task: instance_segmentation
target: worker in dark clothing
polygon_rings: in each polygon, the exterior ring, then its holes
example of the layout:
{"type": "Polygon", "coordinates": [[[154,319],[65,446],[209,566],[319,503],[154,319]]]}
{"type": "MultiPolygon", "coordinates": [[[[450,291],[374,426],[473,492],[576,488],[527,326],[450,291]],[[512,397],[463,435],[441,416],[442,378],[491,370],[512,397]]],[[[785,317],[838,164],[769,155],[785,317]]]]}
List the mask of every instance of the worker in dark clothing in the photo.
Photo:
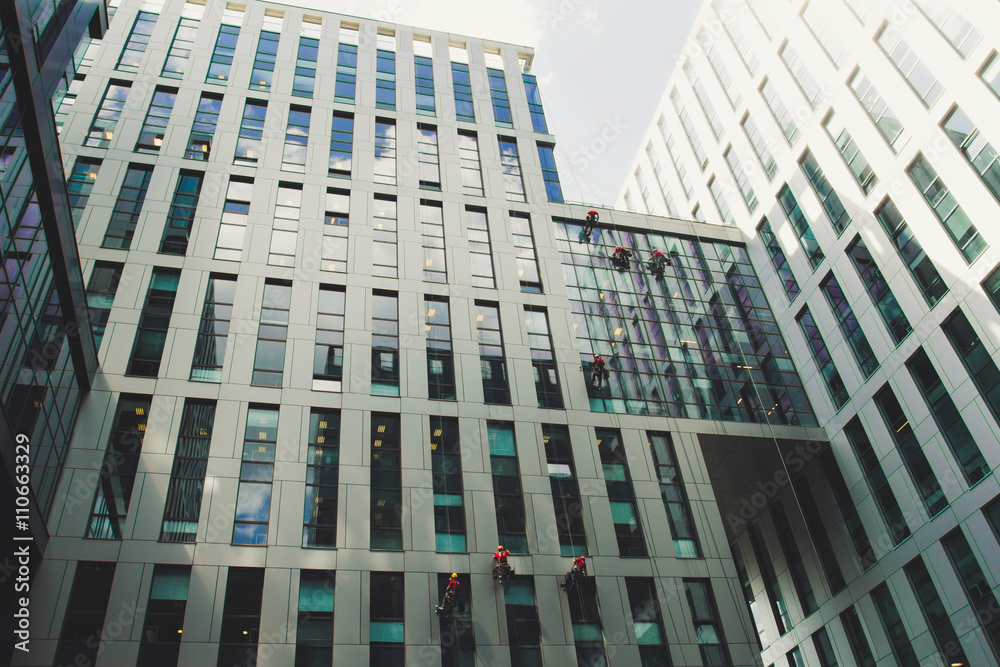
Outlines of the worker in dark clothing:
{"type": "Polygon", "coordinates": [[[457,573],[453,573],[450,578],[445,590],[441,604],[435,608],[436,613],[450,613],[457,605],[461,587],[457,573]]]}
{"type": "Polygon", "coordinates": [[[671,266],[671,260],[659,250],[654,250],[647,263],[647,267],[651,273],[658,277],[662,277],[666,266],[671,266]]]}
{"type": "Polygon", "coordinates": [[[609,375],[605,362],[601,356],[595,354],[592,363],[592,384],[595,389],[600,389],[607,380],[609,375]]]}
{"type": "Polygon", "coordinates": [[[630,258],[633,256],[631,251],[621,246],[616,247],[611,256],[611,263],[617,268],[619,272],[623,272],[629,270],[630,266],[630,258]]]}

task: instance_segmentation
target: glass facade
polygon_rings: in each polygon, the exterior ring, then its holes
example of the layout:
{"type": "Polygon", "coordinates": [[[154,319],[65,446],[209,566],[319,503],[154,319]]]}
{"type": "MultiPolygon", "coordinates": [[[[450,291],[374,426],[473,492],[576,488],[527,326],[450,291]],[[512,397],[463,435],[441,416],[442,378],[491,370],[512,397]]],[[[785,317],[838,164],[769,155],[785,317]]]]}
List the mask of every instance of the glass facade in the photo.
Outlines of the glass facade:
{"type": "Polygon", "coordinates": [[[597,229],[601,244],[610,249],[621,244],[643,258],[657,249],[672,258],[662,279],[646,273],[644,264],[637,262],[634,270],[623,274],[614,269],[607,254],[591,252],[590,245],[576,242],[582,230],[578,224],[557,223],[557,248],[561,254],[574,316],[574,328],[585,369],[595,353],[606,359],[610,375],[607,387],[591,398],[591,410],[723,420],[812,425],[817,423],[744,247],[740,246],[653,233],[597,229]]]}

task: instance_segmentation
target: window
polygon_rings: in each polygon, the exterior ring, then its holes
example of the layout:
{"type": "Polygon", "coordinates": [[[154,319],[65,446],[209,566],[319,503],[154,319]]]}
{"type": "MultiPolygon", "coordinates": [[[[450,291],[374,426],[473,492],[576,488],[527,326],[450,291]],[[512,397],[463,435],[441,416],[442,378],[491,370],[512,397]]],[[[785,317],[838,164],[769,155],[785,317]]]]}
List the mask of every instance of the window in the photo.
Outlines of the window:
{"type": "Polygon", "coordinates": [[[998,310],[1000,310],[1000,265],[993,269],[982,282],[981,285],[988,296],[998,310]]]}
{"type": "Polygon", "coordinates": [[[792,115],[780,98],[777,90],[771,81],[766,76],[759,89],[760,93],[779,128],[790,145],[794,145],[800,133],[796,123],[792,115]]]}
{"type": "Polygon", "coordinates": [[[739,188],[742,198],[749,212],[753,213],[758,205],[758,201],[751,184],[747,173],[744,168],[744,163],[740,161],[731,145],[725,149],[724,156],[734,180],[739,188]]]}
{"type": "Polygon", "coordinates": [[[267,105],[266,101],[247,99],[245,105],[234,159],[234,163],[256,165],[262,150],[262,141],[267,105]]]}
{"type": "Polygon", "coordinates": [[[698,163],[700,167],[703,171],[708,162],[708,158],[701,143],[690,116],[681,102],[678,94],[675,89],[670,95],[671,101],[680,120],[686,136],[698,163]]]}
{"type": "Polygon", "coordinates": [[[187,146],[184,157],[190,159],[207,161],[209,158],[222,104],[222,96],[202,92],[194,120],[192,124],[187,146]]]}
{"type": "Polygon", "coordinates": [[[827,115],[823,123],[824,128],[843,158],[848,168],[864,195],[868,195],[879,181],[877,176],[843,123],[837,117],[832,109],[827,115]]]}
{"type": "Polygon", "coordinates": [[[755,637],[759,650],[763,650],[763,645],[769,642],[766,629],[762,622],[752,588],[751,581],[743,556],[738,543],[732,543],[730,547],[733,557],[734,564],[750,617],[756,631],[755,637]]]}
{"type": "Polygon", "coordinates": [[[542,293],[542,287],[530,218],[527,213],[509,211],[511,235],[512,234],[517,254],[515,260],[517,268],[517,272],[522,292],[542,293]]]}
{"type": "Polygon", "coordinates": [[[1000,371],[976,331],[960,307],[956,309],[941,325],[957,355],[961,360],[967,372],[996,419],[1000,422],[1000,371]]]}
{"type": "Polygon", "coordinates": [[[710,580],[706,579],[684,579],[684,586],[703,665],[707,667],[726,667],[732,664],[729,654],[710,580]]]}
{"type": "Polygon", "coordinates": [[[820,667],[839,667],[839,663],[837,662],[837,658],[825,627],[815,632],[812,636],[813,644],[815,650],[820,660],[820,667]]]}
{"type": "Polygon", "coordinates": [[[217,667],[230,667],[235,664],[247,663],[256,665],[260,628],[261,608],[263,600],[264,576],[265,568],[229,567],[222,616],[217,667]]]}
{"type": "Polygon", "coordinates": [[[292,95],[297,97],[312,98],[315,86],[319,41],[322,19],[310,16],[304,16],[301,28],[301,33],[299,41],[292,90],[292,95]]]}
{"type": "MultiPolygon", "coordinates": [[[[671,134],[664,139],[667,150],[673,164],[679,180],[686,196],[690,198],[691,194],[691,187],[687,177],[687,169],[683,162],[677,159],[676,147],[676,143],[671,134]]],[[[664,130],[663,125],[659,124],[660,129],[662,134],[664,130]]]]}
{"type": "Polygon", "coordinates": [[[779,51],[779,55],[797,84],[810,106],[814,109],[823,96],[822,88],[809,72],[793,47],[787,41],[779,51]]]}
{"type": "Polygon", "coordinates": [[[639,645],[640,667],[658,667],[670,664],[669,651],[666,641],[661,611],[657,595],[655,580],[650,578],[626,577],[625,581],[634,630],[639,645]]]}
{"type": "Polygon", "coordinates": [[[544,308],[525,306],[525,318],[527,331],[532,354],[532,364],[534,371],[536,391],[538,400],[538,407],[547,408],[563,409],[563,401],[560,392],[558,374],[555,362],[555,356],[549,331],[547,314],[544,308]]]}
{"type": "Polygon", "coordinates": [[[839,237],[851,222],[851,218],[844,207],[839,196],[827,179],[822,169],[810,150],[807,149],[799,161],[799,165],[817,196],[833,227],[839,237]]]}
{"type": "Polygon", "coordinates": [[[450,322],[450,310],[448,298],[426,295],[425,299],[426,317],[425,322],[428,387],[429,399],[456,400],[455,374],[450,322]]]}
{"type": "Polygon", "coordinates": [[[120,394],[101,469],[86,535],[87,538],[121,540],[126,519],[145,433],[152,398],[147,396],[120,394]]]}
{"type": "Polygon", "coordinates": [[[844,426],[844,432],[854,451],[872,496],[875,500],[888,530],[894,547],[911,535],[910,530],[882,468],[878,454],[874,450],[865,430],[857,416],[855,416],[844,426]]]}
{"type": "Polygon", "coordinates": [[[136,664],[176,664],[179,657],[191,570],[191,566],[165,565],[158,564],[154,566],[152,582],[146,607],[141,642],[136,664]]]}
{"type": "Polygon", "coordinates": [[[159,253],[185,256],[201,192],[204,176],[203,172],[181,170],[178,175],[173,196],[161,239],[159,253]]]}
{"type": "Polygon", "coordinates": [[[748,534],[761,577],[779,635],[784,635],[790,627],[788,611],[784,601],[782,592],[774,570],[773,564],[764,539],[759,522],[755,522],[748,527],[748,534]]]}
{"type": "Polygon", "coordinates": [[[402,550],[402,522],[401,518],[402,506],[400,447],[401,440],[400,419],[398,414],[371,413],[371,503],[370,548],[374,550],[402,550]]]}
{"type": "MultiPolygon", "coordinates": [[[[801,510],[802,518],[832,594],[836,594],[847,586],[831,540],[831,534],[825,529],[821,513],[808,479],[804,476],[799,476],[792,482],[798,506],[801,510]]],[[[794,544],[794,538],[788,540],[789,544],[783,547],[787,553],[794,544]]],[[[800,574],[795,576],[802,576],[801,564],[794,567],[800,570],[800,574]]],[[[779,519],[772,511],[777,527],[779,519]]],[[[784,523],[788,524],[786,515],[784,523]]],[[[800,557],[797,562],[802,562],[800,557]]]]}
{"type": "Polygon", "coordinates": [[[240,29],[240,25],[228,25],[224,23],[220,27],[206,76],[206,82],[221,83],[228,81],[240,29]]]}
{"type": "Polygon", "coordinates": [[[154,268],[139,321],[134,343],[125,375],[149,377],[157,377],[165,344],[181,271],[156,267],[154,268]]]}
{"type": "Polygon", "coordinates": [[[518,153],[516,138],[499,136],[498,140],[507,201],[526,202],[525,190],[518,153]]]}
{"type": "Polygon", "coordinates": [[[823,260],[825,256],[814,235],[804,214],[801,210],[794,195],[787,184],[784,184],[778,194],[778,202],[789,221],[812,269],[815,270],[823,260]]]}
{"type": "MultiPolygon", "coordinates": [[[[658,185],[663,196],[668,216],[677,216],[677,210],[675,202],[668,188],[664,175],[661,162],[653,148],[652,142],[648,142],[645,149],[646,157],[653,169],[658,185]]],[[[730,158],[727,153],[727,160],[730,158]]]]}
{"type": "Polygon", "coordinates": [[[333,111],[329,167],[329,175],[349,178],[351,173],[354,120],[354,115],[333,111]]]}
{"type": "Polygon", "coordinates": [[[94,640],[101,637],[104,625],[117,563],[111,562],[90,562],[81,560],[76,563],[75,573],[53,662],[55,664],[71,664],[77,661],[95,663],[102,642],[94,640]]]}
{"type": "Polygon", "coordinates": [[[777,498],[770,509],[771,515],[776,533],[799,601],[800,608],[805,618],[815,612],[818,608],[817,602],[797,542],[796,536],[793,532],[781,499],[777,498]]]}
{"type": "Polygon", "coordinates": [[[138,70],[141,61],[158,18],[158,14],[144,11],[139,11],[132,28],[117,62],[116,69],[125,70],[138,70]]]}
{"type": "Polygon", "coordinates": [[[456,114],[457,120],[471,122],[475,122],[475,116],[472,91],[468,64],[452,62],[451,65],[456,114]]]}
{"type": "Polygon", "coordinates": [[[300,571],[296,641],[295,650],[295,667],[310,667],[314,665],[333,664],[333,623],[336,583],[335,572],[327,570],[304,570],[300,571]]]}
{"type": "Polygon", "coordinates": [[[145,153],[158,153],[163,142],[167,125],[177,96],[177,89],[172,88],[156,87],[154,94],[146,115],[134,151],[145,153]]]}
{"type": "Polygon", "coordinates": [[[716,140],[721,139],[722,131],[721,121],[700,79],[690,71],[690,60],[684,68],[686,74],[691,81],[691,85],[699,102],[699,104],[716,140]]]}
{"type": "Polygon", "coordinates": [[[357,72],[357,57],[359,33],[357,24],[352,26],[342,23],[340,29],[335,86],[335,101],[353,104],[355,100],[357,72]]]}
{"type": "Polygon", "coordinates": [[[748,114],[743,117],[741,125],[769,182],[777,171],[777,165],[774,159],[767,142],[753,119],[748,114]]]}
{"type": "Polygon", "coordinates": [[[430,442],[436,552],[466,552],[466,526],[463,494],[461,452],[458,418],[430,416],[430,442]]]}
{"type": "Polygon", "coordinates": [[[758,66],[758,62],[754,54],[750,48],[746,38],[739,28],[737,17],[734,12],[720,11],[716,3],[713,1],[713,7],[722,20],[722,24],[734,45],[741,59],[751,76],[755,75],[758,66]]]}
{"type": "Polygon", "coordinates": [[[487,75],[494,115],[496,125],[502,127],[513,128],[513,124],[508,95],[505,81],[504,72],[500,69],[487,68],[487,75]]]}
{"type": "MultiPolygon", "coordinates": [[[[277,31],[261,30],[259,38],[255,57],[248,87],[255,90],[269,91],[271,87],[280,38],[280,22],[277,31]]],[[[271,19],[267,15],[264,20],[271,19]]]]}
{"type": "Polygon", "coordinates": [[[957,527],[945,536],[942,541],[956,574],[960,581],[971,606],[991,646],[995,656],[1000,648],[1000,617],[997,616],[998,602],[961,528],[957,527]]]}
{"type": "Polygon", "coordinates": [[[725,198],[724,187],[720,181],[713,175],[708,182],[708,187],[720,216],[721,220],[731,225],[735,225],[735,220],[733,217],[732,212],[725,198]]]}
{"type": "Polygon", "coordinates": [[[100,148],[109,148],[116,126],[130,91],[131,82],[112,80],[108,85],[93,119],[87,136],[83,145],[100,148]]]}
{"type": "Polygon", "coordinates": [[[950,3],[943,0],[916,0],[914,2],[962,57],[967,58],[981,39],[982,34],[961,15],[950,3]]]}
{"type": "Polygon", "coordinates": [[[843,627],[856,663],[860,667],[875,667],[876,663],[856,610],[853,604],[839,615],[843,627]]]}
{"type": "Polygon", "coordinates": [[[929,307],[933,307],[948,290],[939,273],[891,199],[887,198],[875,211],[875,216],[881,224],[929,307]]]}
{"type": "Polygon", "coordinates": [[[547,133],[547,125],[545,119],[536,79],[533,75],[527,74],[522,74],[522,79],[524,84],[533,130],[540,133],[547,133]]]}
{"type": "Polygon", "coordinates": [[[889,108],[869,79],[862,74],[859,69],[855,71],[848,83],[851,89],[893,152],[897,152],[897,143],[903,132],[903,124],[889,108]]]}
{"type": "Polygon", "coordinates": [[[912,330],[910,323],[869,251],[859,235],[856,235],[846,251],[859,275],[861,281],[876,307],[884,322],[894,342],[898,346],[909,334],[912,330]]]}
{"type": "Polygon", "coordinates": [[[840,69],[847,60],[848,52],[838,34],[838,29],[830,25],[826,20],[820,7],[824,4],[819,0],[813,0],[806,5],[802,13],[803,20],[833,64],[836,69],[840,69]]]}
{"type": "Polygon", "coordinates": [[[393,278],[397,277],[397,203],[395,197],[376,193],[374,197],[374,225],[372,247],[372,275],[389,277],[393,278]]]}
{"type": "Polygon", "coordinates": [[[108,321],[122,273],[123,263],[97,262],[92,270],[88,283],[86,292],[90,324],[94,337],[95,348],[99,350],[108,321]]]}
{"type": "Polygon", "coordinates": [[[994,51],[990,56],[985,64],[980,70],[979,75],[982,80],[991,90],[996,95],[1000,98],[1000,56],[994,51]]]}
{"type": "Polygon", "coordinates": [[[214,257],[218,259],[240,261],[243,249],[251,197],[254,183],[254,179],[231,176],[227,190],[214,257]]]}
{"type": "Polygon", "coordinates": [[[896,28],[885,23],[876,35],[878,44],[895,65],[897,69],[921,100],[925,106],[930,107],[938,98],[943,91],[941,84],[936,80],[931,72],[919,59],[910,47],[903,39],[896,28]]]}
{"type": "MultiPolygon", "coordinates": [[[[833,494],[836,505],[842,517],[855,549],[861,571],[865,571],[877,562],[877,558],[873,550],[862,521],[840,469],[837,459],[831,449],[826,449],[820,455],[821,467],[833,494]]],[[[866,469],[862,468],[862,472],[866,475],[866,483],[869,482],[866,469]]],[[[823,525],[809,519],[809,523],[818,526],[823,525]]],[[[853,426],[855,422],[850,422],[847,427],[853,426]]],[[[805,482],[801,481],[800,485],[805,487],[805,482]]],[[[880,499],[875,497],[876,503],[880,499]]]]}
{"type": "Polygon", "coordinates": [[[478,335],[481,370],[485,403],[511,405],[502,333],[499,316],[499,304],[476,300],[475,305],[475,318],[478,335]]]}
{"type": "Polygon", "coordinates": [[[563,195],[558,175],[554,153],[554,146],[549,144],[538,143],[537,148],[542,170],[543,179],[548,200],[555,202],[563,202],[563,195]]]}
{"type": "Polygon", "coordinates": [[[793,300],[799,292],[799,287],[782,249],[774,234],[769,222],[765,216],[756,230],[770,258],[789,300],[793,300]]]}
{"type": "Polygon", "coordinates": [[[979,130],[960,108],[955,107],[942,124],[945,133],[973,168],[984,184],[994,197],[1000,202],[1000,162],[997,151],[981,134],[979,130]]]}
{"type": "Polygon", "coordinates": [[[886,384],[875,394],[874,399],[892,437],[930,516],[934,516],[948,507],[948,501],[929,463],[908,419],[891,388],[886,384]]]}
{"type": "Polygon", "coordinates": [[[221,382],[236,286],[236,277],[231,275],[212,273],[206,291],[191,370],[189,379],[193,381],[221,382]]]}
{"type": "Polygon", "coordinates": [[[404,634],[404,577],[402,573],[382,572],[370,572],[370,614],[369,627],[370,649],[370,663],[390,667],[402,667],[405,663],[404,634]]]}
{"type": "Polygon", "coordinates": [[[490,458],[499,542],[513,553],[528,554],[528,548],[525,509],[518,463],[516,441],[512,422],[487,421],[490,458]]]}
{"type": "Polygon", "coordinates": [[[395,81],[396,59],[395,55],[395,34],[383,34],[380,29],[377,39],[376,64],[376,107],[394,110],[396,106],[395,81]]]}
{"type": "MultiPolygon", "coordinates": [[[[57,135],[60,135],[70,112],[74,105],[82,88],[85,77],[77,73],[65,88],[63,97],[55,106],[55,111],[54,116],[57,135]]],[[[9,153],[13,150],[12,147],[8,147],[5,152],[9,153]]],[[[7,129],[5,126],[1,132],[7,133],[7,129]]]]}
{"type": "Polygon", "coordinates": [[[954,196],[941,180],[930,163],[921,153],[916,158],[906,170],[914,184],[922,193],[926,202],[931,208],[967,263],[970,264],[988,248],[988,244],[959,204],[954,196]]]}
{"type": "MultiPolygon", "coordinates": [[[[903,568],[907,576],[938,649],[949,664],[969,664],[950,620],[949,615],[939,597],[929,573],[921,557],[918,556],[903,568]]],[[[995,617],[995,612],[991,612],[991,617],[995,617]]]]}
{"type": "Polygon", "coordinates": [[[825,296],[844,337],[849,344],[856,361],[866,379],[870,377],[879,365],[878,361],[848,301],[832,272],[821,281],[820,286],[825,296]]]}
{"type": "Polygon", "coordinates": [[[397,294],[393,292],[386,292],[379,290],[373,290],[372,301],[373,307],[372,332],[371,391],[372,395],[381,395],[398,396],[400,379],[399,366],[399,352],[397,294]]]}
{"type": "MultiPolygon", "coordinates": [[[[441,662],[443,667],[471,667],[476,664],[475,625],[473,621],[471,599],[473,599],[470,574],[458,573],[458,579],[464,600],[456,607],[452,608],[451,615],[447,622],[448,630],[441,635],[441,662]]],[[[436,591],[444,591],[449,581],[449,573],[437,573],[436,591]]]]}
{"type": "Polygon", "coordinates": [[[321,270],[345,273],[347,270],[350,191],[331,188],[327,188],[321,270]]]}
{"type": "Polygon", "coordinates": [[[627,459],[619,430],[598,428],[595,432],[597,448],[599,452],[611,508],[611,514],[617,539],[620,556],[646,558],[647,553],[627,459]]]}
{"type": "Polygon", "coordinates": [[[337,547],[337,537],[339,459],[340,431],[340,412],[333,410],[313,408],[310,413],[309,422],[306,485],[305,491],[302,545],[308,547],[337,547]]]}
{"type": "Polygon", "coordinates": [[[418,170],[419,184],[420,188],[440,191],[441,184],[437,130],[435,126],[417,123],[418,170]]]}
{"type": "Polygon", "coordinates": [[[235,515],[233,544],[267,544],[267,536],[279,417],[278,407],[251,404],[248,411],[242,453],[242,460],[235,515]]]}
{"type": "Polygon", "coordinates": [[[606,667],[608,664],[605,652],[603,631],[596,593],[596,586],[590,578],[577,583],[577,591],[573,594],[568,595],[569,611],[577,661],[577,665],[582,665],[606,667]]]}
{"type": "Polygon", "coordinates": [[[179,22],[160,76],[180,79],[184,76],[191,51],[194,47],[200,21],[197,19],[182,17],[179,22]]]}
{"type": "Polygon", "coordinates": [[[487,212],[484,208],[465,206],[471,267],[471,281],[474,286],[480,287],[495,288],[494,270],[487,212]]]}
{"type": "Polygon", "coordinates": [[[311,112],[309,108],[292,105],[289,112],[284,142],[281,170],[298,173],[304,173],[307,155],[308,137],[311,118],[311,112]]]}
{"type": "Polygon", "coordinates": [[[94,185],[97,179],[103,160],[83,157],[77,157],[70,175],[67,181],[67,186],[74,225],[78,226],[81,221],[94,185]]]}
{"type": "MultiPolygon", "coordinates": [[[[414,55],[415,75],[416,109],[418,114],[434,116],[436,111],[434,88],[433,63],[431,56],[414,55]]],[[[415,35],[414,40],[414,49],[419,42],[415,35]]]]}
{"type": "Polygon", "coordinates": [[[102,242],[102,247],[129,250],[135,232],[148,188],[153,168],[151,165],[129,164],[123,181],[102,242]]]}
{"type": "Polygon", "coordinates": [[[503,592],[504,598],[511,662],[512,667],[532,667],[542,664],[541,637],[541,626],[535,600],[535,593],[532,576],[520,576],[513,579],[503,592]]]}
{"type": "Polygon", "coordinates": [[[320,285],[318,301],[312,389],[316,391],[341,391],[343,368],[344,330],[346,299],[343,286],[320,285]]]}
{"type": "Polygon", "coordinates": [[[483,196],[484,194],[478,140],[476,132],[458,130],[458,147],[464,194],[483,196]]]}
{"type": "Polygon", "coordinates": [[[588,554],[583,514],[584,508],[582,504],[576,476],[571,444],[567,426],[542,424],[542,437],[555,512],[556,523],[561,556],[577,556],[588,554]]]}
{"type": "Polygon", "coordinates": [[[849,401],[849,394],[826,346],[820,331],[807,307],[806,307],[795,317],[801,328],[809,349],[827,388],[836,410],[840,410],[849,401]]]}
{"type": "Polygon", "coordinates": [[[396,185],[396,126],[394,120],[382,118],[376,118],[375,141],[375,157],[374,182],[390,185],[396,185]]]}
{"type": "Polygon", "coordinates": [[[184,402],[180,426],[175,449],[169,486],[166,497],[160,536],[160,541],[167,542],[195,543],[198,528],[204,489],[204,485],[217,402],[187,398],[184,402]]]}
{"type": "Polygon", "coordinates": [[[252,380],[252,385],[281,387],[282,385],[289,317],[291,290],[291,282],[267,279],[264,286],[252,380]]]}
{"type": "Polygon", "coordinates": [[[268,260],[268,264],[283,266],[294,266],[295,258],[297,240],[297,234],[300,218],[302,194],[301,185],[296,183],[279,182],[272,226],[270,248],[268,260]]]}
{"type": "Polygon", "coordinates": [[[734,85],[734,80],[725,66],[723,57],[716,48],[714,36],[702,30],[697,37],[699,43],[705,51],[711,66],[720,86],[724,90],[731,105],[734,110],[740,107],[742,101],[738,90],[738,86],[734,85]]]}

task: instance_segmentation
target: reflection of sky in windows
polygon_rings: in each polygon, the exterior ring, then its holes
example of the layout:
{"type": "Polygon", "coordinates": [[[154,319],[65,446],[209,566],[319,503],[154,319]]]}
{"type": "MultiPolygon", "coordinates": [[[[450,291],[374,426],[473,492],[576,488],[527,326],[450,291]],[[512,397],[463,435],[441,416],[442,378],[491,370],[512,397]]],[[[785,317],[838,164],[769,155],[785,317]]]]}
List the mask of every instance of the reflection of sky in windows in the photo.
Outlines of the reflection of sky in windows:
{"type": "Polygon", "coordinates": [[[597,229],[591,243],[581,243],[582,227],[557,221],[557,243],[574,315],[574,328],[585,373],[589,378],[592,355],[604,356],[611,377],[600,390],[588,385],[592,410],[721,420],[816,425],[816,420],[744,246],[654,233],[597,229]],[[630,271],[617,272],[610,262],[611,250],[619,244],[633,251],[634,257],[630,271]],[[661,279],[653,276],[645,264],[652,252],[658,249],[673,259],[661,279]]]}

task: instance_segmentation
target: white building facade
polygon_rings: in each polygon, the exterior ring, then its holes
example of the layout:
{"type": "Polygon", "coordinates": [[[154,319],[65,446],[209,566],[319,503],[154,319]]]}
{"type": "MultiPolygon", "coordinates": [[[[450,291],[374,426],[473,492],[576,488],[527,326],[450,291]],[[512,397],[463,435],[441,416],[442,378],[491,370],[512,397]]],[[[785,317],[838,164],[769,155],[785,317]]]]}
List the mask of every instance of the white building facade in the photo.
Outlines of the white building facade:
{"type": "Polygon", "coordinates": [[[725,525],[766,665],[998,664],[1000,644],[998,614],[1000,500],[994,470],[1000,461],[997,347],[1000,342],[1000,227],[1000,166],[997,161],[1000,103],[1000,5],[985,0],[892,2],[844,0],[711,0],[701,10],[620,195],[619,205],[630,210],[733,224],[751,238],[749,251],[831,449],[804,463],[763,470],[731,507],[740,520],[725,525]],[[796,525],[800,515],[813,530],[796,525]]]}

